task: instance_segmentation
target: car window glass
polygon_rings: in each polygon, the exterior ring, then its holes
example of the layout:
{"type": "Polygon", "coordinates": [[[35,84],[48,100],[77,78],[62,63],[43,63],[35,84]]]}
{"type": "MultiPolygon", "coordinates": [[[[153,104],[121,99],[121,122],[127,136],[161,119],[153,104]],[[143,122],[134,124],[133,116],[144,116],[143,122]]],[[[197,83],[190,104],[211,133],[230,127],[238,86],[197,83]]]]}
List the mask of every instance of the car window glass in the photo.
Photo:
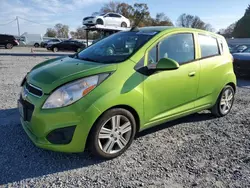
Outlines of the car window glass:
{"type": "Polygon", "coordinates": [[[250,53],[250,48],[248,48],[243,52],[247,53],[250,53]]]}
{"type": "Polygon", "coordinates": [[[217,55],[219,55],[219,49],[218,45],[217,40],[216,38],[210,36],[202,35],[199,34],[198,38],[201,50],[201,58],[209,57],[217,55]]]}
{"type": "Polygon", "coordinates": [[[104,63],[116,63],[121,62],[127,59],[135,53],[146,43],[159,32],[143,32],[129,31],[127,32],[120,32],[109,36],[99,41],[82,51],[78,54],[77,58],[82,59],[90,59],[95,62],[104,63]]]}
{"type": "Polygon", "coordinates": [[[120,18],[121,16],[117,14],[113,14],[113,17],[120,18]]]}
{"type": "Polygon", "coordinates": [[[153,64],[157,63],[157,47],[156,46],[154,47],[149,51],[148,56],[148,64],[153,64]]]}
{"type": "Polygon", "coordinates": [[[171,36],[167,37],[167,38],[160,42],[159,47],[159,59],[164,58],[170,58],[176,61],[180,64],[182,64],[188,62],[189,62],[195,59],[195,53],[193,35],[190,33],[183,33],[181,34],[175,34],[171,36]]]}

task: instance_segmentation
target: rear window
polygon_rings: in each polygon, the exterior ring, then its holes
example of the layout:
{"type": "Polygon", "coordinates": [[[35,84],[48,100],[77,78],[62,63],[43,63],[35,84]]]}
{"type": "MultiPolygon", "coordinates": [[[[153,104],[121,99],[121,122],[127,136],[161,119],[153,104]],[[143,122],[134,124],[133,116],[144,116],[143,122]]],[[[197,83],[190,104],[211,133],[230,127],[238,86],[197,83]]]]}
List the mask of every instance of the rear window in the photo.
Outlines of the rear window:
{"type": "Polygon", "coordinates": [[[201,50],[201,58],[203,58],[215,56],[220,54],[220,53],[217,40],[216,38],[210,36],[204,35],[199,34],[198,38],[201,50]]]}

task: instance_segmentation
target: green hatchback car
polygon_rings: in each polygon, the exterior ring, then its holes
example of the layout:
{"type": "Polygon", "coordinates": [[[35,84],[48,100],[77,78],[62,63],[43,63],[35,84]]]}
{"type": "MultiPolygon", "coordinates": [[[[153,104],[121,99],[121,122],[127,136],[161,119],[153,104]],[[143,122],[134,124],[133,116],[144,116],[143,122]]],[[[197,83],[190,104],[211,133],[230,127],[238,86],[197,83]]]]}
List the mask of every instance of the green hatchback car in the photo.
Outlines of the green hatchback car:
{"type": "Polygon", "coordinates": [[[22,89],[18,103],[21,118],[21,123],[25,131],[36,146],[46,149],[63,152],[82,152],[87,148],[98,157],[109,159],[119,156],[131,145],[136,133],[153,126],[197,112],[208,109],[217,117],[226,116],[230,111],[233,104],[236,87],[236,79],[233,69],[232,58],[225,40],[222,36],[212,33],[200,30],[185,28],[163,27],[146,27],[123,32],[116,33],[73,55],[48,60],[37,65],[26,75],[21,84],[22,89]]]}

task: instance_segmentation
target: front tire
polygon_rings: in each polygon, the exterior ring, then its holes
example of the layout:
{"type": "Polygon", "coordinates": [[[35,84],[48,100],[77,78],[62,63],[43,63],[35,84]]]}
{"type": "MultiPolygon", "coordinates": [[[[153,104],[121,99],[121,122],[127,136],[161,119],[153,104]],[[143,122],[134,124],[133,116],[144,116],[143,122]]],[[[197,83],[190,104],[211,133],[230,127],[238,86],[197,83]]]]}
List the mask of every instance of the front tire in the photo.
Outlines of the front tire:
{"type": "Polygon", "coordinates": [[[101,19],[97,19],[96,24],[100,25],[104,25],[104,21],[101,19]]]}
{"type": "Polygon", "coordinates": [[[212,114],[216,116],[217,117],[221,117],[225,116],[230,113],[231,109],[233,105],[235,93],[234,89],[230,85],[226,85],[228,86],[225,86],[218,98],[216,103],[212,108],[211,110],[212,114]]]}
{"type": "Polygon", "coordinates": [[[89,135],[88,145],[90,152],[99,158],[106,159],[111,159],[117,157],[123,153],[124,153],[131,144],[134,138],[136,131],[136,123],[134,118],[132,114],[128,111],[124,109],[120,108],[115,108],[105,112],[97,121],[91,131],[89,135]]]}

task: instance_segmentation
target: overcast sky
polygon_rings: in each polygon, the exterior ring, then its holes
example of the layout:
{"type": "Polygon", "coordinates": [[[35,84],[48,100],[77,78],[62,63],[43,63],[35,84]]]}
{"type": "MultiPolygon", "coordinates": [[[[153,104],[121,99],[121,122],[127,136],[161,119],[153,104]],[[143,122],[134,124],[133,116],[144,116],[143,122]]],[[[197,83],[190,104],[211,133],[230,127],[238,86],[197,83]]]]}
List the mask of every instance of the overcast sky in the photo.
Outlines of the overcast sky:
{"type": "MultiPolygon", "coordinates": [[[[10,22],[16,18],[16,16],[36,22],[41,23],[39,24],[31,23],[20,18],[20,26],[21,34],[25,32],[40,34],[45,34],[47,27],[52,27],[57,23],[62,23],[70,26],[70,31],[74,30],[79,26],[81,26],[82,18],[100,10],[100,8],[105,2],[109,2],[111,0],[0,0],[0,33],[17,34],[17,25],[16,21],[10,22]]],[[[152,16],[155,16],[157,12],[163,12],[175,23],[179,15],[183,13],[187,13],[200,16],[203,21],[208,22],[217,30],[226,27],[237,20],[242,17],[248,4],[250,3],[248,0],[204,0],[200,1],[196,0],[149,0],[143,1],[127,0],[124,2],[131,4],[136,2],[141,3],[147,3],[149,7],[152,16]]]]}

